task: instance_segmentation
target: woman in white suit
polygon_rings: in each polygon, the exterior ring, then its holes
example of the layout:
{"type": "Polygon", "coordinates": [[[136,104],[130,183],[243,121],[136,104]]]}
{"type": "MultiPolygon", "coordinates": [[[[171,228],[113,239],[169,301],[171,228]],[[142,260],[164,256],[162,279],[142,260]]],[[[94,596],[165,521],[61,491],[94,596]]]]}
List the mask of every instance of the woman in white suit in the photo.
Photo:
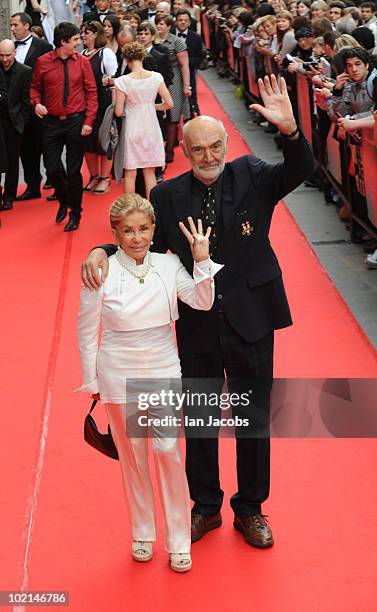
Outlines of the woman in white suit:
{"type": "MultiPolygon", "coordinates": [[[[104,403],[121,464],[124,488],[131,522],[133,558],[138,561],[149,561],[153,554],[153,542],[156,538],[153,494],[148,462],[148,441],[146,436],[134,437],[126,431],[135,415],[141,414],[128,393],[126,402],[126,386],[134,379],[180,379],[181,373],[171,323],[178,318],[177,297],[195,309],[210,310],[214,299],[214,275],[222,267],[209,259],[209,230],[203,235],[200,220],[197,228],[189,217],[190,232],[181,222],[180,226],[190,244],[194,260],[193,279],[188,273],[176,255],[149,252],[155,226],[155,217],[152,205],[140,196],[126,193],[113,203],[110,212],[112,231],[119,245],[117,253],[109,258],[109,272],[99,291],[92,292],[84,288],[81,294],[78,331],[83,380],[82,391],[89,393],[104,403]],[[102,323],[102,335],[100,349],[98,343],[100,323],[102,323]]],[[[173,427],[153,437],[152,446],[156,466],[158,487],[163,509],[165,526],[164,541],[172,569],[181,572],[188,571],[192,565],[190,553],[191,539],[190,500],[187,482],[177,437],[177,428],[173,427]]],[[[166,416],[175,412],[174,408],[161,405],[149,411],[149,416],[166,416]]]]}

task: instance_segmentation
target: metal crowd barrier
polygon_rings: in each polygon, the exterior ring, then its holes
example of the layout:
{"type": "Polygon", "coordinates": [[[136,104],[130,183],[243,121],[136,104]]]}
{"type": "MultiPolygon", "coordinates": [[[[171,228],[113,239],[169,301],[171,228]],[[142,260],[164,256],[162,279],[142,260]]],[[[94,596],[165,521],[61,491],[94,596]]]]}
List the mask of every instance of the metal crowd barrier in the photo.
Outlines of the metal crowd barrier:
{"type": "MultiPolygon", "coordinates": [[[[360,225],[377,239],[377,122],[373,130],[363,130],[360,151],[363,167],[366,190],[366,215],[362,214],[360,203],[362,196],[358,193],[353,179],[349,172],[351,153],[349,143],[336,139],[336,126],[332,123],[329,127],[324,125],[326,118],[315,111],[311,81],[303,74],[297,72],[295,86],[295,98],[293,106],[296,110],[298,123],[308,141],[312,146],[322,181],[323,190],[327,201],[330,188],[349,209],[351,217],[351,239],[355,237],[356,224],[360,225]]],[[[221,33],[216,19],[209,19],[204,13],[202,17],[204,42],[215,63],[225,66],[232,77],[244,85],[246,99],[256,101],[259,96],[254,48],[240,48],[236,61],[231,38],[221,33]]]]}
{"type": "Polygon", "coordinates": [[[367,188],[366,195],[368,211],[368,217],[375,227],[377,227],[377,122],[375,122],[374,130],[368,132],[363,140],[362,147],[362,155],[364,167],[364,175],[367,188]]]}
{"type": "Polygon", "coordinates": [[[257,75],[255,65],[255,53],[253,47],[248,54],[244,57],[245,69],[247,75],[248,89],[252,98],[258,99],[259,95],[259,91],[257,81],[257,75]]]}
{"type": "Polygon", "coordinates": [[[298,112],[298,120],[301,128],[309,144],[313,145],[312,109],[310,86],[307,79],[304,74],[298,73],[296,75],[297,110],[298,112]]]}

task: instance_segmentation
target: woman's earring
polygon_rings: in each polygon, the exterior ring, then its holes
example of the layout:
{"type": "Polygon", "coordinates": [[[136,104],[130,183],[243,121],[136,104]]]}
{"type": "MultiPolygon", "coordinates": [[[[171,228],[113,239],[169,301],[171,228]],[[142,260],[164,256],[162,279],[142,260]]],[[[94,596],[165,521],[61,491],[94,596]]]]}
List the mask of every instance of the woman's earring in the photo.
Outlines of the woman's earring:
{"type": "Polygon", "coordinates": [[[153,245],[153,239],[150,244],[153,245]]]}

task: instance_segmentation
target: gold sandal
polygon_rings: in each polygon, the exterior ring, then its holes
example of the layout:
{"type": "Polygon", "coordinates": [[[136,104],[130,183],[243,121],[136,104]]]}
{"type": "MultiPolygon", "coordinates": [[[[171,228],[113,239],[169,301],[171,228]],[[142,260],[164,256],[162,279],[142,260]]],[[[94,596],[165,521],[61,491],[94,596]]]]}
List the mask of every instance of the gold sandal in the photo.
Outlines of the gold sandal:
{"type": "Polygon", "coordinates": [[[169,558],[170,566],[173,571],[180,572],[186,572],[192,569],[192,561],[190,553],[170,553],[169,558]]]}
{"type": "Polygon", "coordinates": [[[145,541],[132,541],[132,556],[134,560],[141,562],[145,562],[151,560],[153,555],[153,543],[145,541]]]}

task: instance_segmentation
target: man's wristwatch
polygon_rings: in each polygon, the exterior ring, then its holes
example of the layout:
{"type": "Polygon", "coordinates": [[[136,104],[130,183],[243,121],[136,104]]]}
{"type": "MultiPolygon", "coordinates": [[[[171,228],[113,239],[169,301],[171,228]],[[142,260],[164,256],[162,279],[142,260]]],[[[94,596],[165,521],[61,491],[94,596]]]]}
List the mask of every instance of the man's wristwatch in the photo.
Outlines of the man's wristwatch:
{"type": "Polygon", "coordinates": [[[286,134],[281,133],[281,135],[285,138],[289,139],[292,138],[297,135],[299,131],[299,128],[296,124],[296,128],[292,131],[290,133],[286,134]]]}

